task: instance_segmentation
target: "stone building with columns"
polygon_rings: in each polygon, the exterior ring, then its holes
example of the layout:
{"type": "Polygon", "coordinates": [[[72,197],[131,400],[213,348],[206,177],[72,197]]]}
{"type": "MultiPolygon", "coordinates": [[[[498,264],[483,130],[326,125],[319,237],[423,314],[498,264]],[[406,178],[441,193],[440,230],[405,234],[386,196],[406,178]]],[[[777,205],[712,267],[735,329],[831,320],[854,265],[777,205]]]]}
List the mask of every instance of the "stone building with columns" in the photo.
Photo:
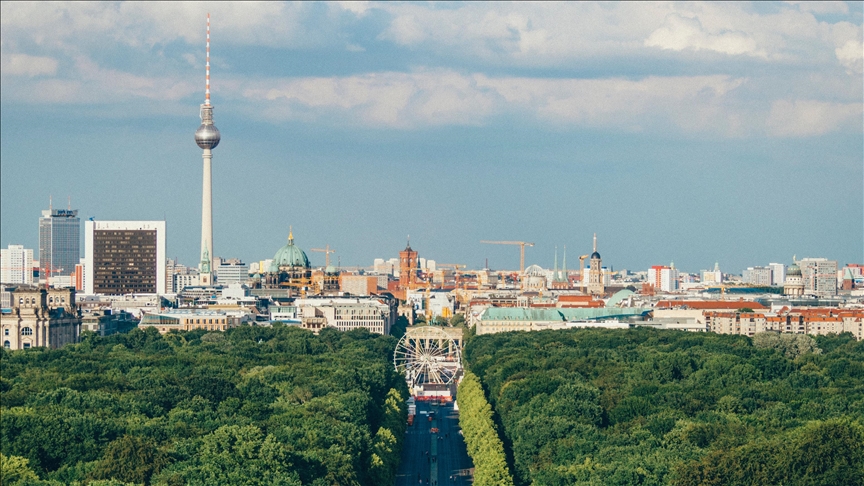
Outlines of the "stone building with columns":
{"type": "Polygon", "coordinates": [[[11,291],[11,310],[0,314],[0,326],[4,348],[11,350],[27,349],[33,347],[48,347],[55,349],[70,343],[78,342],[82,322],[75,301],[75,290],[70,288],[56,289],[48,289],[29,286],[21,286],[11,291]]]}

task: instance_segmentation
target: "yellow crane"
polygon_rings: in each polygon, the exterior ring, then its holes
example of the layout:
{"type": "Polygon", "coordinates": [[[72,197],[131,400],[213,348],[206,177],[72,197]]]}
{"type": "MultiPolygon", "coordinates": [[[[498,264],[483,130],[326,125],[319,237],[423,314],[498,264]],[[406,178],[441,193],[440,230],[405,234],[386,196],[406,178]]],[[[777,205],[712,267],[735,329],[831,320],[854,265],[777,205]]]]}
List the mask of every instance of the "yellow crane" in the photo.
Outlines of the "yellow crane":
{"type": "Polygon", "coordinates": [[[318,248],[311,248],[310,251],[318,252],[322,252],[325,253],[325,269],[330,266],[330,255],[331,253],[335,253],[335,250],[330,248],[328,243],[328,245],[326,245],[324,249],[318,248]]]}
{"type": "Polygon", "coordinates": [[[580,271],[579,275],[580,279],[580,288],[583,293],[585,292],[584,266],[584,260],[590,256],[586,254],[579,257],[580,265],[580,271]]]}
{"type": "Polygon", "coordinates": [[[524,272],[524,258],[525,246],[533,247],[534,243],[519,241],[497,241],[481,240],[481,243],[490,244],[515,245],[520,245],[520,279],[522,274],[524,272]]]}

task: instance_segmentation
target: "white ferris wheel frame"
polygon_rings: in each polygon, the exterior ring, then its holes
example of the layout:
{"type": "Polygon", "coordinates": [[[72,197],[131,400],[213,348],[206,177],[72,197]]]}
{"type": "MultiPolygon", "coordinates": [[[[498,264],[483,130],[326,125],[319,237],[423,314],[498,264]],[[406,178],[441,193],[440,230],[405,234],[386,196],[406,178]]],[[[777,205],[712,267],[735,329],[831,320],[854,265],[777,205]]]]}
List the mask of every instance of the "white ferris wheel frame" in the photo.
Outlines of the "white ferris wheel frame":
{"type": "Polygon", "coordinates": [[[409,330],[399,341],[394,351],[393,363],[396,371],[404,375],[410,386],[425,383],[450,384],[456,379],[458,372],[461,368],[461,347],[443,329],[432,326],[425,326],[409,330]]]}

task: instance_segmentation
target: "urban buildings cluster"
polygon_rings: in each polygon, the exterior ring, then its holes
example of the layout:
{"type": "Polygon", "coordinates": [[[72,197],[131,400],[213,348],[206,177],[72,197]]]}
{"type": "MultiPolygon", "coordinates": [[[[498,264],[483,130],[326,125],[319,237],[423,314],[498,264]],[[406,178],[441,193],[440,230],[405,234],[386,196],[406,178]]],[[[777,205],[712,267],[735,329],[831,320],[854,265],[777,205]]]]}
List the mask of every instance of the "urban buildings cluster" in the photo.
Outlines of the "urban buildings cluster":
{"type": "Polygon", "coordinates": [[[289,228],[287,240],[271,257],[247,264],[238,259],[217,257],[214,249],[212,189],[212,157],[221,139],[210,98],[209,23],[208,16],[205,100],[199,111],[201,122],[193,138],[202,151],[202,211],[200,253],[197,265],[188,266],[167,258],[167,221],[85,221],[82,253],[78,210],[54,208],[51,202],[38,220],[39,246],[36,250],[13,244],[2,250],[0,261],[0,315],[4,347],[11,350],[40,346],[57,347],[77,341],[82,330],[106,335],[136,327],[153,327],[164,333],[179,330],[223,331],[241,325],[295,325],[317,333],[328,327],[345,331],[360,328],[387,335],[400,315],[411,323],[450,319],[459,314],[479,333],[594,326],[613,327],[644,325],[682,330],[745,334],[776,332],[819,334],[848,331],[861,340],[864,307],[864,266],[820,258],[793,259],[790,265],[775,263],[744,269],[740,275],[723,274],[718,265],[694,275],[678,270],[673,263],[631,272],[604,266],[594,234],[592,251],[578,257],[579,269],[568,269],[565,246],[560,269],[556,247],[552,269],[536,265],[524,266],[525,248],[535,244],[521,241],[482,241],[521,247],[519,270],[466,269],[463,264],[444,264],[422,256],[408,243],[396,258],[376,258],[368,268],[344,269],[329,263],[333,248],[310,248],[325,255],[326,265],[314,269],[289,228]]]}

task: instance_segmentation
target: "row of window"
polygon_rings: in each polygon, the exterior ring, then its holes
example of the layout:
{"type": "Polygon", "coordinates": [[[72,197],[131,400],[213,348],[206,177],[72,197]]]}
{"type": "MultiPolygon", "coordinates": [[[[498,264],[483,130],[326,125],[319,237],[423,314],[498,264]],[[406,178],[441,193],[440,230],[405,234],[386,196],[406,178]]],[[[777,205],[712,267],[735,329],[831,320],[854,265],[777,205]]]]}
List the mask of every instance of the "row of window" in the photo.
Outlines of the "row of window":
{"type": "MultiPolygon", "coordinates": [[[[32,328],[28,327],[23,327],[21,330],[21,335],[28,336],[33,335],[33,331],[32,328]]],[[[4,336],[9,336],[11,331],[7,328],[2,330],[4,331],[3,332],[4,336]]]]}
{"type": "MultiPolygon", "coordinates": [[[[4,348],[9,349],[11,349],[11,345],[10,341],[6,340],[5,340],[3,344],[4,348]]],[[[28,342],[26,342],[22,344],[24,349],[29,349],[31,346],[32,345],[28,342]]]]}

